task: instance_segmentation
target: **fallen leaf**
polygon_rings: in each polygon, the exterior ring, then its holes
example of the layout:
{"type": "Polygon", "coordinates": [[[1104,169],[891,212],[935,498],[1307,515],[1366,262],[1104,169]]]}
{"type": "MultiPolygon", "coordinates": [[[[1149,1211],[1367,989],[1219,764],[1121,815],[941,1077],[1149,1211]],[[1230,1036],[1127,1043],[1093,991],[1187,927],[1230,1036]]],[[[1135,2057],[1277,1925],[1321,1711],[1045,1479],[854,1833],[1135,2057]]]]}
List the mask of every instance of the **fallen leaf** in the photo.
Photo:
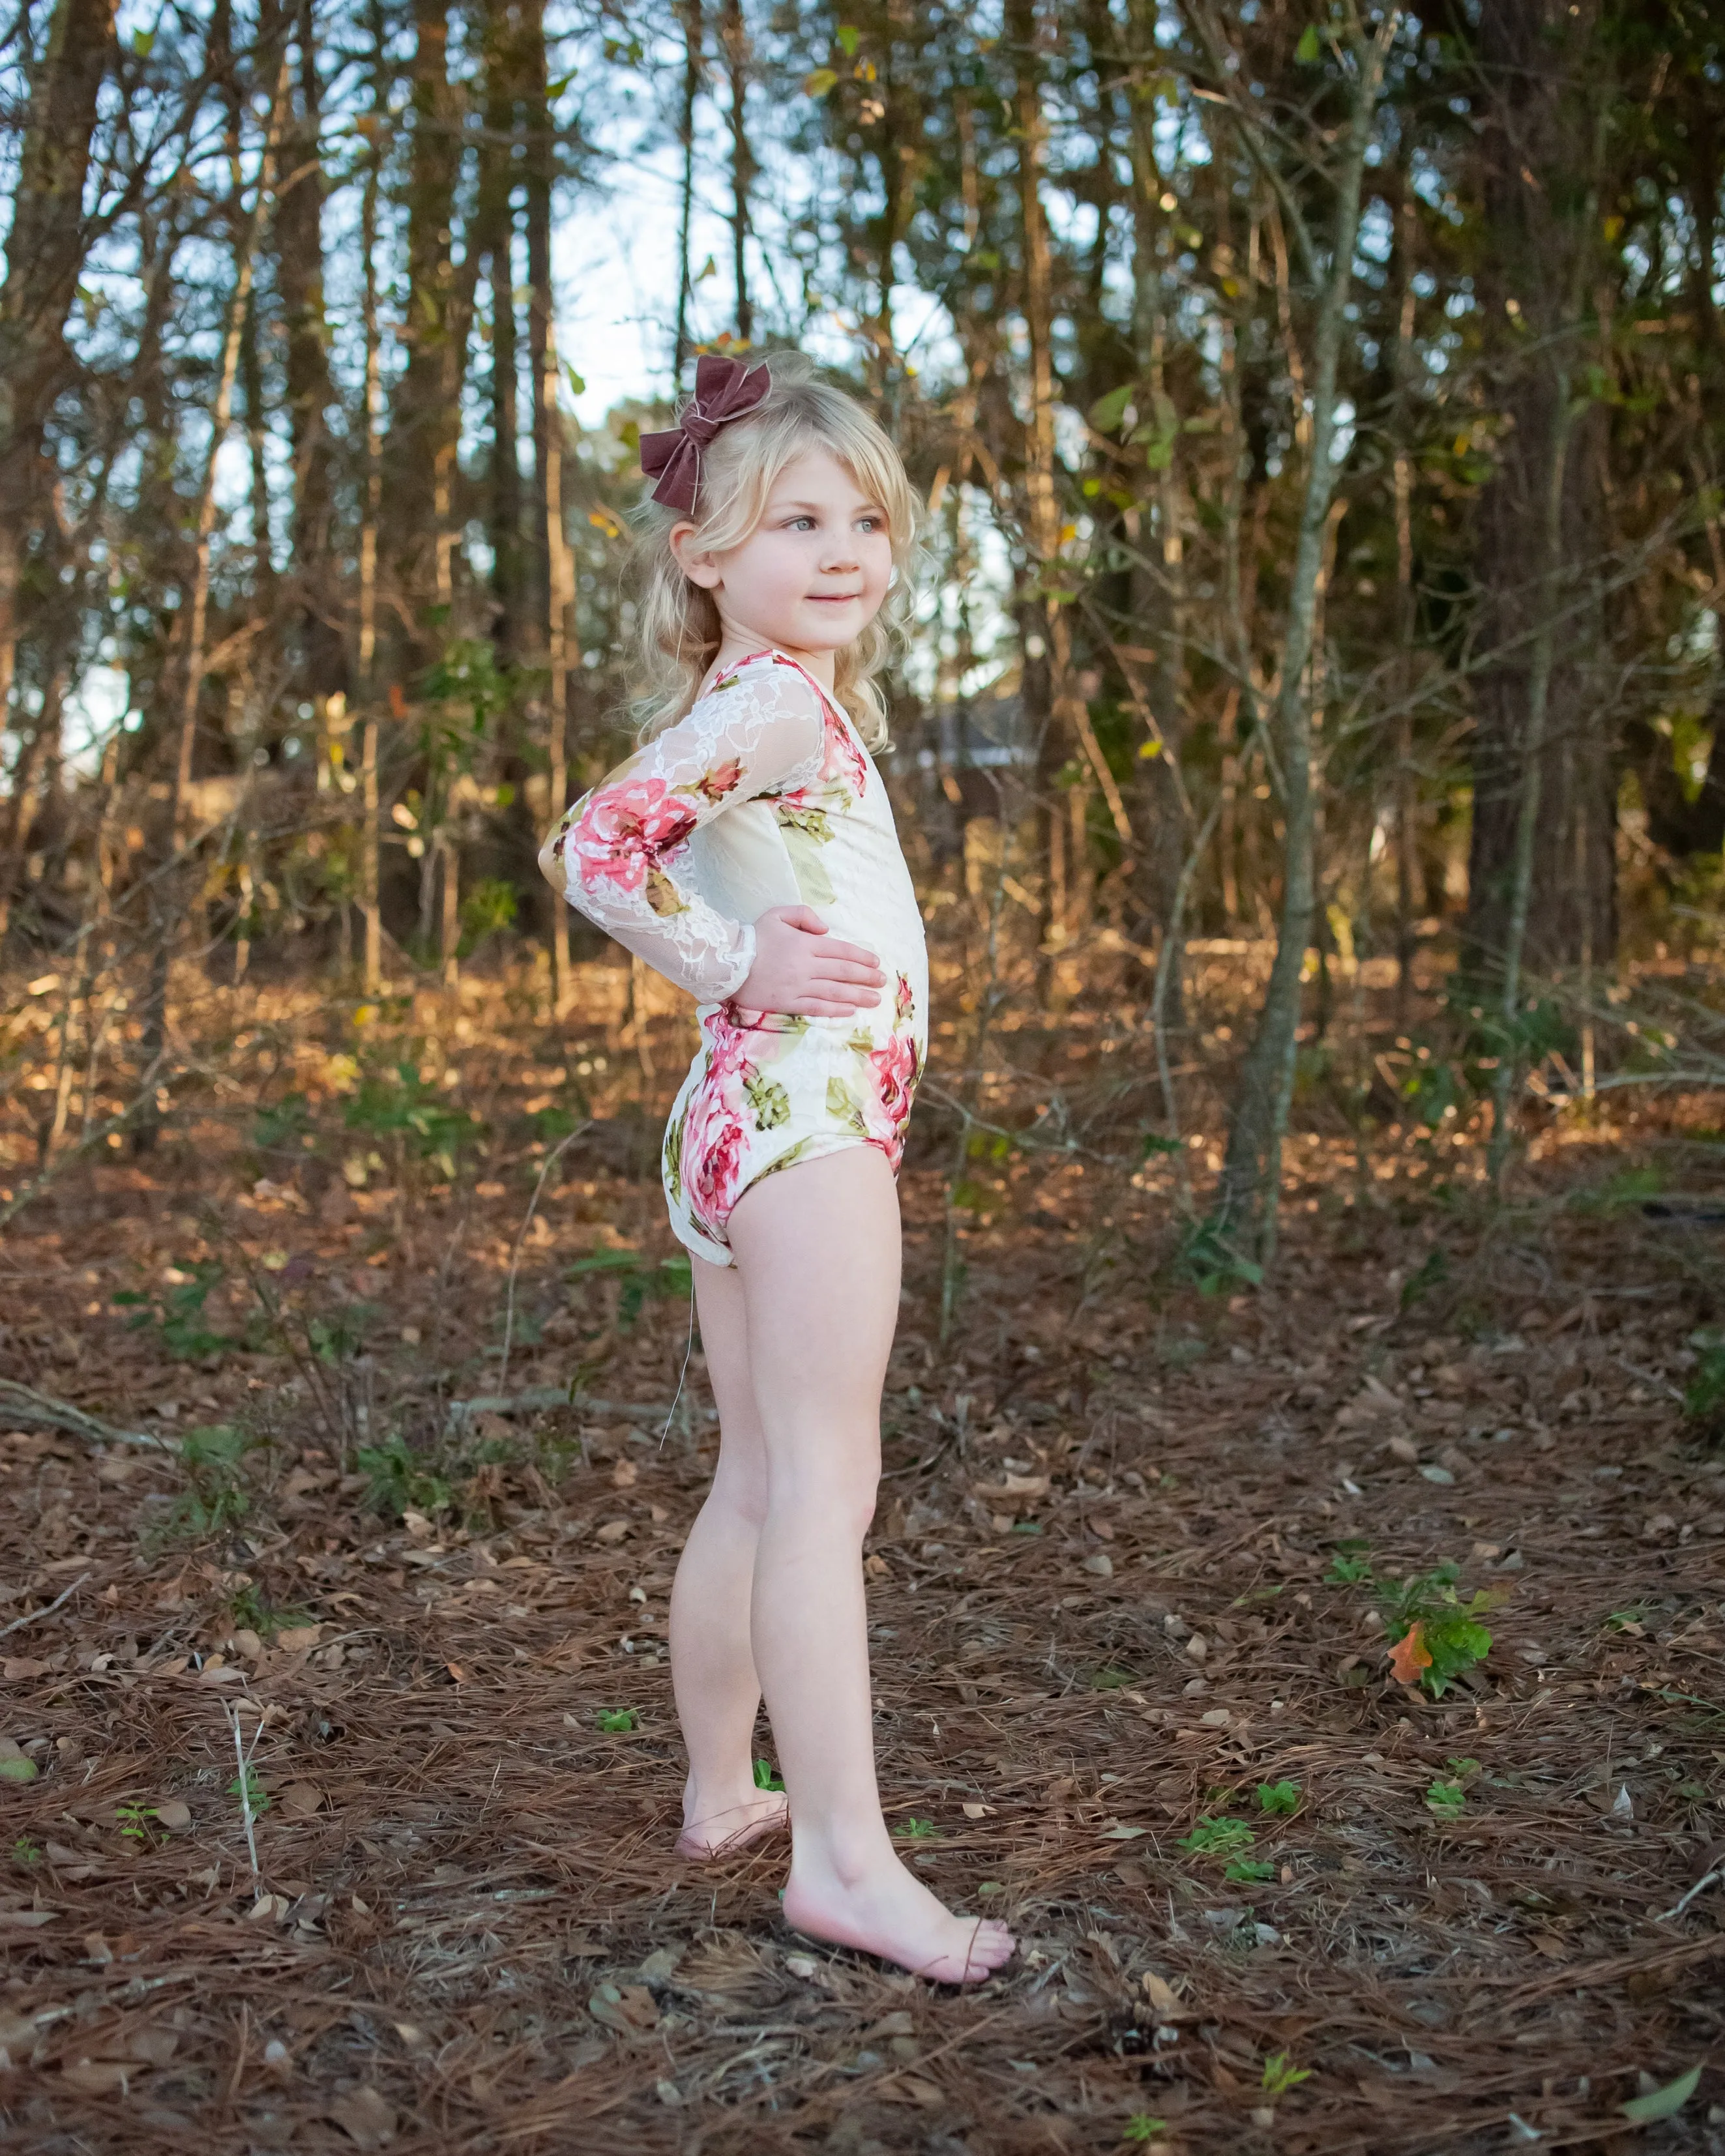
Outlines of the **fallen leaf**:
{"type": "Polygon", "coordinates": [[[589,1999],[589,2010],[595,2020],[615,2033],[629,2037],[641,2034],[657,2025],[660,2011],[649,1990],[643,1985],[619,1986],[605,1983],[589,1999]]]}
{"type": "Polygon", "coordinates": [[[27,1783],[37,1779],[39,1770],[36,1763],[27,1756],[19,1754],[0,1758],[0,1779],[18,1783],[27,1783]]]}
{"type": "Polygon", "coordinates": [[[1699,2065],[1669,2082],[1619,2105],[1620,2114],[1635,2123],[1650,2123],[1671,2117],[1681,2109],[1696,2091],[1702,2071],[1699,2065]]]}
{"type": "Polygon", "coordinates": [[[1419,1671],[1432,1666],[1433,1656],[1423,1640],[1421,1626],[1416,1622],[1391,1650],[1390,1660],[1392,1674],[1398,1682],[1411,1686],[1419,1683],[1419,1671]]]}
{"type": "Polygon", "coordinates": [[[1185,2010],[1182,2001],[1165,1979],[1154,1971],[1145,1972],[1141,1980],[1144,1990],[1156,2015],[1164,2022],[1174,2020],[1185,2010]]]}
{"type": "Polygon", "coordinates": [[[178,2050],[179,2037],[177,2031],[159,2023],[135,2029],[126,2038],[127,2049],[132,2057],[152,2066],[162,2066],[170,2061],[178,2050]]]}
{"type": "Polygon", "coordinates": [[[192,1826],[193,1818],[189,1807],[180,1799],[167,1799],[153,1809],[157,1822],[166,1830],[177,1833],[185,1831],[192,1826]]]}
{"type": "Polygon", "coordinates": [[[1111,1558],[1105,1553],[1097,1553],[1084,1559],[1083,1568],[1088,1573],[1099,1578],[1105,1578],[1113,1577],[1114,1567],[1111,1558]]]}
{"type": "Polygon", "coordinates": [[[398,2117],[394,2107],[373,2087],[367,2086],[335,2098],[327,2107],[328,2114],[361,2149],[369,2150],[384,2147],[394,2139],[398,2117]]]}
{"type": "Polygon", "coordinates": [[[631,1531],[630,1522],[624,1520],[614,1520],[605,1523],[596,1530],[595,1538],[600,1543],[614,1544],[621,1541],[631,1531]]]}
{"type": "Polygon", "coordinates": [[[133,2061],[82,2058],[65,2062],[61,2068],[62,2078],[67,2086],[80,2094],[102,2095],[125,2090],[130,2078],[140,2070],[133,2061]]]}
{"type": "Polygon", "coordinates": [[[6,1658],[3,1666],[3,1675],[6,1681],[21,1681],[29,1680],[47,1673],[49,1667],[48,1662],[29,1658],[6,1658]]]}
{"type": "Polygon", "coordinates": [[[322,1792],[310,1782],[300,1780],[290,1784],[280,1792],[275,1801],[281,1811],[290,1816],[299,1818],[310,1817],[319,1810],[324,1800],[322,1792]]]}
{"type": "Polygon", "coordinates": [[[966,1801],[961,1805],[965,1818],[973,1820],[979,1820],[993,1815],[993,1808],[980,1802],[966,1801]]]}
{"type": "Polygon", "coordinates": [[[1419,1448],[1413,1440],[1404,1435],[1396,1434],[1387,1441],[1387,1450],[1397,1459],[1407,1464],[1417,1464],[1419,1457],[1419,1448]]]}
{"type": "Polygon", "coordinates": [[[279,1648],[291,1651],[310,1650],[319,1644],[322,1628],[320,1625],[312,1625],[285,1628],[275,1634],[275,1644],[279,1648]]]}

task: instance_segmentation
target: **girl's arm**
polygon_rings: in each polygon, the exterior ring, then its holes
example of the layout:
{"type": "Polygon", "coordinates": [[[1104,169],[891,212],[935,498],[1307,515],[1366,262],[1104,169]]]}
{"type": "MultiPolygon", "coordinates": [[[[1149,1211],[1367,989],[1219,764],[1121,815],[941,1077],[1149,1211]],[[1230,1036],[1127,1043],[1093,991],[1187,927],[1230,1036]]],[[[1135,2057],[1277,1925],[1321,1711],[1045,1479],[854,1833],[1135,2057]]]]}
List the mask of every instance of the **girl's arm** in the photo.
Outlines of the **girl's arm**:
{"type": "Polygon", "coordinates": [[[696,891],[687,876],[687,844],[693,832],[729,808],[770,789],[820,750],[824,714],[810,685],[791,667],[764,664],[744,668],[700,700],[690,714],[628,758],[569,809],[539,855],[542,870],[569,904],[701,1002],[723,1002],[748,978],[757,957],[755,929],[720,913],[696,891]]]}

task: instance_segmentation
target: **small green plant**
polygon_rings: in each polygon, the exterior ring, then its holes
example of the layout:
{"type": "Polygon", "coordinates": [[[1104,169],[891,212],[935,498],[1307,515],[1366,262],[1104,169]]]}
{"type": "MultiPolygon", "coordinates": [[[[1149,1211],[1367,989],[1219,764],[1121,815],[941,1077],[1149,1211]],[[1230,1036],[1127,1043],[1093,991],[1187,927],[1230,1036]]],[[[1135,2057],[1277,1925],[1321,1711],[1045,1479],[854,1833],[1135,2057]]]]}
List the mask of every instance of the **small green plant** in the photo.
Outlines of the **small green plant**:
{"type": "Polygon", "coordinates": [[[1177,1277],[1196,1285],[1202,1294],[1211,1297],[1240,1286],[1259,1286],[1263,1281],[1263,1268],[1237,1249],[1213,1219],[1205,1219],[1190,1227],[1183,1236],[1174,1261],[1177,1277]]]}
{"type": "Polygon", "coordinates": [[[1130,2144],[1140,2145],[1147,2143],[1167,2131],[1164,2119],[1143,2113],[1135,2113],[1128,2118],[1122,2130],[1121,2140],[1130,2144]]]}
{"type": "Polygon", "coordinates": [[[312,1350],[319,1361],[330,1367],[353,1359],[363,1350],[368,1330],[382,1314],[381,1306],[371,1302],[356,1301],[339,1306],[332,1315],[313,1315],[306,1321],[306,1335],[312,1350]]]}
{"type": "Polygon", "coordinates": [[[1223,1869],[1223,1877],[1233,1883],[1264,1883],[1274,1880],[1278,1875],[1278,1867],[1272,1861],[1254,1859],[1236,1859],[1228,1863],[1223,1869]]]}
{"type": "Polygon", "coordinates": [[[177,1359],[199,1360],[221,1354],[240,1342],[235,1337],[210,1331],[203,1320],[203,1310],[210,1295],[225,1279],[224,1269],[216,1261],[204,1260],[172,1268],[169,1291],[162,1296],[131,1290],[120,1291],[112,1297],[115,1305],[135,1311],[127,1325],[130,1330],[154,1329],[168,1353],[177,1359]]]}
{"type": "Polygon", "coordinates": [[[150,1823],[157,1817],[154,1808],[132,1803],[116,1807],[116,1821],[122,1838],[147,1845],[152,1839],[150,1823]]]}
{"type": "Polygon", "coordinates": [[[893,1830],[895,1838],[915,1840],[930,1840],[940,1839],[940,1830],[933,1821],[913,1817],[893,1830]]]}
{"type": "Polygon", "coordinates": [[[1140,1680],[1134,1672],[1117,1666],[1110,1665],[1094,1671],[1089,1678],[1089,1688],[1100,1691],[1119,1691],[1135,1686],[1140,1680]]]}
{"type": "Polygon", "coordinates": [[[1485,1659],[1493,1642],[1491,1630],[1480,1620],[1501,1598],[1482,1589],[1465,1603],[1455,1588],[1460,1568],[1448,1561],[1426,1573],[1377,1584],[1375,1597],[1392,1640],[1391,1670],[1398,1682],[1422,1686],[1433,1698],[1441,1698],[1457,1676],[1485,1659]]]}
{"type": "Polygon", "coordinates": [[[637,1251],[623,1250],[600,1251],[569,1266],[566,1276],[571,1280],[590,1276],[610,1276],[619,1280],[618,1325],[626,1331],[635,1323],[649,1298],[687,1299],[692,1291],[692,1263],[686,1255],[675,1255],[653,1262],[637,1251]]]}
{"type": "Polygon", "coordinates": [[[1257,1797],[1260,1810],[1267,1815],[1293,1815],[1298,1809],[1302,1789],[1302,1784],[1297,1780],[1284,1779],[1273,1784],[1260,1784],[1257,1789],[1257,1797]]]}
{"type": "Polygon", "coordinates": [[[423,1079],[417,1063],[406,1058],[397,1064],[392,1075],[373,1071],[364,1075],[344,1112],[346,1127],[358,1133],[398,1140],[409,1154],[430,1162],[447,1180],[454,1181],[458,1152],[476,1142],[484,1128],[478,1117],[450,1105],[442,1092],[423,1079]]]}
{"type": "Polygon", "coordinates": [[[637,1727],[638,1712],[630,1707],[613,1710],[600,1710],[596,1717],[597,1725],[602,1733],[619,1735],[631,1733],[637,1727]]]}
{"type": "Polygon", "coordinates": [[[13,1854],[14,1861],[26,1867],[32,1866],[40,1861],[43,1852],[41,1846],[33,1843],[26,1836],[20,1836],[14,1842],[13,1854]]]}
{"type": "Polygon", "coordinates": [[[1292,2066],[1287,2052],[1277,2052],[1268,2056],[1264,2062],[1261,2082],[1263,2093],[1272,2099],[1279,2098],[1295,2087],[1312,2077],[1312,2071],[1292,2066]]]}
{"type": "Polygon", "coordinates": [[[1424,1296],[1445,1283],[1450,1276],[1450,1263],[1446,1254],[1442,1249],[1434,1249],[1403,1284],[1400,1291],[1399,1306],[1405,1312],[1424,1296]]]}
{"type": "Polygon", "coordinates": [[[1725,1435],[1725,1338],[1716,1333],[1705,1332],[1691,1334],[1690,1345],[1697,1350],[1698,1358],[1695,1373],[1683,1396],[1685,1416],[1692,1431],[1704,1439],[1714,1441],[1725,1435]]]}
{"type": "Polygon", "coordinates": [[[401,1434],[394,1431],[381,1446],[361,1448],[355,1455],[358,1471],[368,1477],[367,1504],[372,1509],[399,1519],[409,1509],[433,1517],[451,1509],[451,1493],[449,1483],[430,1467],[423,1455],[410,1450],[401,1434]]]}
{"type": "Polygon", "coordinates": [[[280,1609],[266,1602],[250,1580],[229,1596],[229,1612],[236,1627],[254,1630],[264,1641],[270,1641],[280,1630],[306,1625],[314,1621],[309,1612],[295,1609],[280,1609]]]}
{"type": "Polygon", "coordinates": [[[1325,1578],[1326,1584],[1340,1585],[1372,1584],[1373,1578],[1367,1543],[1352,1538],[1337,1543],[1325,1578]]]}
{"type": "Polygon", "coordinates": [[[770,1792],[783,1792],[785,1784],[769,1760],[757,1759],[754,1763],[754,1783],[757,1789],[770,1792]]]}
{"type": "Polygon", "coordinates": [[[263,1816],[270,1807],[271,1799],[256,1769],[248,1765],[242,1774],[236,1775],[227,1785],[227,1793],[236,1799],[254,1820],[263,1816]]]}
{"type": "Polygon", "coordinates": [[[483,879],[462,899],[460,908],[461,931],[457,954],[467,957],[487,937],[511,927],[518,916],[520,894],[516,886],[506,880],[483,879]]]}
{"type": "Polygon", "coordinates": [[[1244,1821],[1228,1817],[1218,1818],[1202,1815],[1188,1835],[1180,1839],[1176,1845],[1191,1856],[1228,1861],[1244,1857],[1255,1844],[1255,1835],[1244,1821]]]}
{"type": "Polygon", "coordinates": [[[147,1538],[152,1547],[203,1541],[238,1525],[250,1512],[251,1494],[245,1475],[245,1460],[258,1443],[253,1434],[234,1424],[221,1424],[193,1429],[183,1439],[178,1460],[188,1482],[147,1538]]]}
{"type": "Polygon", "coordinates": [[[1434,1818],[1441,1821],[1452,1822],[1463,1816],[1466,1800],[1463,1784],[1460,1779],[1439,1778],[1433,1780],[1426,1792],[1424,1802],[1434,1818]]]}
{"type": "Polygon", "coordinates": [[[1610,1613],[1604,1620],[1605,1629],[1618,1632],[1628,1631],[1631,1626],[1639,1629],[1646,1624],[1647,1610],[1642,1605],[1632,1605],[1627,1608],[1610,1613]]]}

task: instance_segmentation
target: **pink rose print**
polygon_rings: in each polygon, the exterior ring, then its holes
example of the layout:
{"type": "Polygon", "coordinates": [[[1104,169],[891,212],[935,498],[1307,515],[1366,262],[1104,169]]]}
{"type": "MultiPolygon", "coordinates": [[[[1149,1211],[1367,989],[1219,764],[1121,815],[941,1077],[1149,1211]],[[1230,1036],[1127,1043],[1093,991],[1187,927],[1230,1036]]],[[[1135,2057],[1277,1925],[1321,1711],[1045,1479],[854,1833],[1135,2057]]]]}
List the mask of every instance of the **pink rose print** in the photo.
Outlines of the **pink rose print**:
{"type": "Polygon", "coordinates": [[[588,797],[579,817],[568,833],[568,852],[574,856],[581,885],[589,891],[606,882],[631,895],[643,892],[661,858],[686,839],[697,824],[697,811],[690,800],[678,798],[661,778],[630,779],[598,788],[588,797]]]}
{"type": "Polygon", "coordinates": [[[745,1147],[744,1129],[740,1116],[723,1112],[714,1101],[710,1113],[701,1116],[698,1134],[693,1109],[685,1136],[683,1168],[685,1188],[691,1213],[707,1232],[722,1241],[723,1229],[737,1197],[745,1147]]]}
{"type": "Polygon", "coordinates": [[[862,1106],[862,1118],[870,1139],[883,1147],[896,1173],[902,1156],[905,1131],[920,1073],[920,1057],[915,1038],[907,1029],[914,1006],[909,980],[901,973],[895,986],[895,1012],[899,1027],[883,1045],[870,1051],[865,1056],[867,1094],[862,1106]]]}
{"type": "Polygon", "coordinates": [[[861,799],[867,790],[868,773],[865,760],[848,727],[830,706],[826,708],[825,739],[826,753],[822,768],[822,779],[841,781],[855,798],[861,799]]]}
{"type": "Polygon", "coordinates": [[[717,805],[740,783],[744,773],[740,759],[733,758],[708,770],[684,790],[699,794],[710,803],[717,805]]]}

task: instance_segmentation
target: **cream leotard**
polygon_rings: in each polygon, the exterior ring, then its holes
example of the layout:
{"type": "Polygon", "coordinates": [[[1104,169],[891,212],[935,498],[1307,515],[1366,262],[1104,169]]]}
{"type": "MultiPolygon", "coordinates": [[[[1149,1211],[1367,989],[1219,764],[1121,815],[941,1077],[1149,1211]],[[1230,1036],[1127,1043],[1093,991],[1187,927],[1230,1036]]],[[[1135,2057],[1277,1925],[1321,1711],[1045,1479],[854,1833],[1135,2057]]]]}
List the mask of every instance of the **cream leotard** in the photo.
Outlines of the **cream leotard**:
{"type": "Polygon", "coordinates": [[[702,1045],[672,1109],[662,1148],[662,1177],[674,1232],[689,1250],[718,1264],[731,1264],[726,1223],[740,1195],[766,1173],[855,1144],[878,1147],[896,1171],[927,1042],[927,962],[922,919],[881,778],[848,718],[799,663],[769,649],[725,668],[684,719],[651,741],[568,810],[548,850],[549,873],[571,905],[698,999],[702,1045]],[[800,903],[816,910],[836,935],[873,951],[888,979],[878,1006],[840,1019],[746,1010],[729,1000],[755,962],[754,919],[774,905],[800,903]]]}

